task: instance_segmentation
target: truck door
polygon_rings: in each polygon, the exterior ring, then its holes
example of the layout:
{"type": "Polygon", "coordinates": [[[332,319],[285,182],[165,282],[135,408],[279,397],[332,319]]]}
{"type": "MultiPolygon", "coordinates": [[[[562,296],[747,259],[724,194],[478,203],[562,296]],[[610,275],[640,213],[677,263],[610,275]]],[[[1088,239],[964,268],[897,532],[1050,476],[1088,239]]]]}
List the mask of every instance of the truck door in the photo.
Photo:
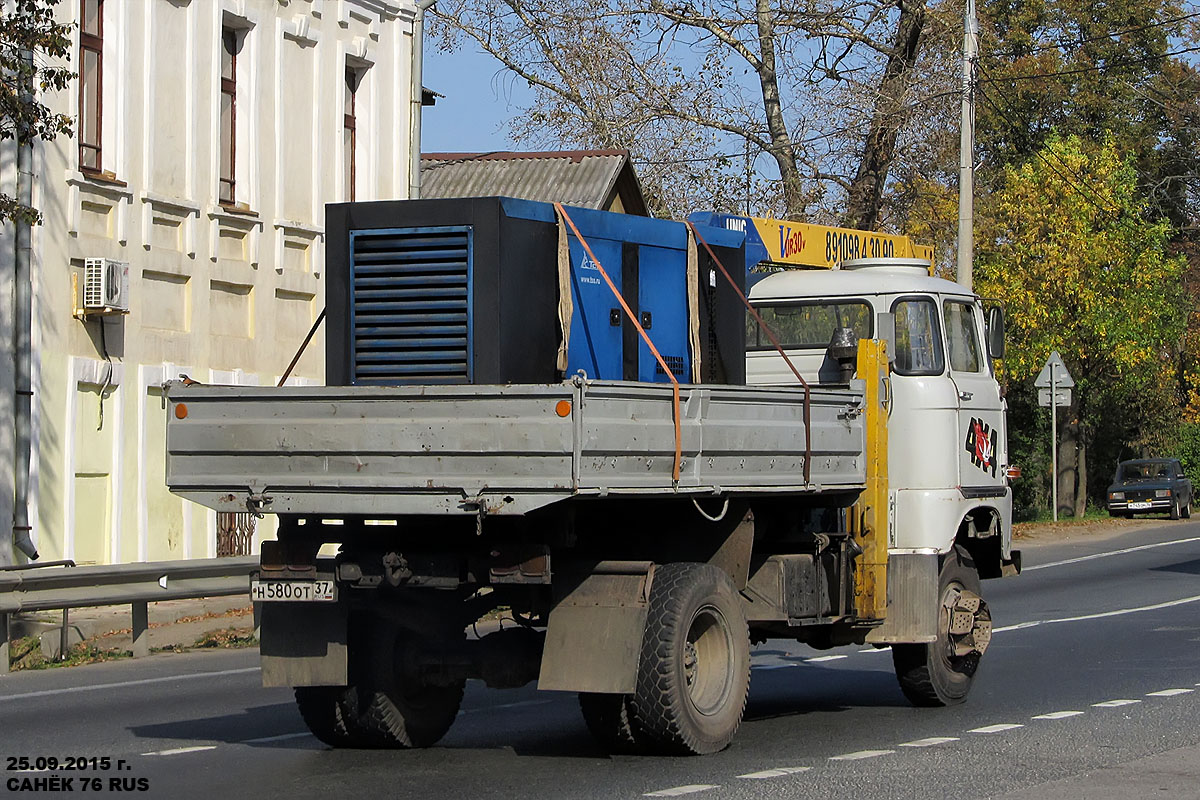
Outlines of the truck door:
{"type": "Polygon", "coordinates": [[[970,299],[946,299],[943,303],[944,325],[951,378],[958,393],[959,443],[959,485],[968,497],[986,498],[1002,496],[1007,486],[1002,465],[1007,463],[1004,424],[999,386],[992,373],[988,359],[984,355],[980,307],[970,299]]]}

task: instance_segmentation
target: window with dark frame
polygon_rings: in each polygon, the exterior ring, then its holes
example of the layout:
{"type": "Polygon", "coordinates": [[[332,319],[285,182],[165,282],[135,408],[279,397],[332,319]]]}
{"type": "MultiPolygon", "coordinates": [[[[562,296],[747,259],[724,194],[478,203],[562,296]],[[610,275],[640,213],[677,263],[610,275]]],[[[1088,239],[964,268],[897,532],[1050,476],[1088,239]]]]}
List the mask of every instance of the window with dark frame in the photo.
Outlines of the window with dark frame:
{"type": "Polygon", "coordinates": [[[356,169],[356,94],[360,77],[360,73],[350,66],[345,67],[345,93],[343,131],[344,185],[344,198],[349,201],[355,201],[356,169]]]}
{"type": "Polygon", "coordinates": [[[78,149],[79,166],[82,171],[97,172],[102,171],[102,87],[103,39],[102,0],[80,0],[80,47],[78,149]]]}
{"type": "Polygon", "coordinates": [[[896,342],[896,356],[893,367],[895,373],[908,376],[934,376],[943,374],[945,362],[936,304],[931,297],[901,297],[893,303],[892,310],[895,320],[896,342]]]}
{"type": "Polygon", "coordinates": [[[220,156],[219,201],[224,204],[233,204],[235,200],[236,136],[236,82],[238,39],[237,33],[233,28],[223,27],[222,34],[220,84],[220,156]]]}
{"type": "MultiPolygon", "coordinates": [[[[872,338],[873,318],[870,305],[863,300],[850,299],[842,301],[793,303],[755,304],[760,316],[785,349],[824,349],[828,347],[836,328],[848,327],[854,330],[859,338],[872,338]]],[[[747,350],[774,350],[774,346],[753,317],[747,314],[747,350]]]]}

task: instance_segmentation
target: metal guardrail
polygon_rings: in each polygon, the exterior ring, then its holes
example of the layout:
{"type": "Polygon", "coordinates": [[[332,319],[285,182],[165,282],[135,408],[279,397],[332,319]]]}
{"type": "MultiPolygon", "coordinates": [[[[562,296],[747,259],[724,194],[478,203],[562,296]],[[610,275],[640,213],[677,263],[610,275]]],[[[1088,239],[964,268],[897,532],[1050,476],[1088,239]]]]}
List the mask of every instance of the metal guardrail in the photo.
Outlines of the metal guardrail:
{"type": "Polygon", "coordinates": [[[0,569],[0,632],[4,633],[0,647],[0,674],[9,669],[8,637],[9,615],[16,612],[54,610],[63,609],[65,639],[67,610],[74,608],[130,604],[132,609],[133,656],[138,657],[148,654],[148,602],[248,594],[250,572],[258,566],[257,556],[153,562],[75,567],[62,563],[60,569],[40,569],[14,568],[0,569]]]}

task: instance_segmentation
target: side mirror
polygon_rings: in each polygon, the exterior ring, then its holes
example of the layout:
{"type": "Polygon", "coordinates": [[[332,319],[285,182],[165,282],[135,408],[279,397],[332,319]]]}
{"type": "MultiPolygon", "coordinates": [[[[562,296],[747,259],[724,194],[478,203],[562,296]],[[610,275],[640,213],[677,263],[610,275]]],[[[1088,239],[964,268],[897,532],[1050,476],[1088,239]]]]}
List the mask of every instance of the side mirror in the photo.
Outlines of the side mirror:
{"type": "Polygon", "coordinates": [[[986,337],[988,354],[993,359],[1003,359],[1005,352],[1005,323],[1003,309],[999,306],[991,306],[986,313],[986,337]]]}

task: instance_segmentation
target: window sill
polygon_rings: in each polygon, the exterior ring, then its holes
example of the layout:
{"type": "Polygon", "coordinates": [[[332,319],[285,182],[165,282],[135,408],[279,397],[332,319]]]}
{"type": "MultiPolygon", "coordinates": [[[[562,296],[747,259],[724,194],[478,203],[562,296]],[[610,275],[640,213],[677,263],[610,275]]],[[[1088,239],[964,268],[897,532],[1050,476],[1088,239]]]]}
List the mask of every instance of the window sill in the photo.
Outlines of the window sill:
{"type": "Polygon", "coordinates": [[[87,173],[74,170],[66,170],[66,183],[86,191],[116,199],[124,199],[132,202],[133,193],[128,187],[126,183],[117,179],[109,174],[99,174],[87,173]]]}
{"type": "Polygon", "coordinates": [[[226,214],[250,218],[257,218],[260,216],[258,212],[253,210],[247,205],[243,203],[229,203],[222,201],[218,205],[219,211],[226,214]]]}
{"type": "Polygon", "coordinates": [[[115,174],[109,171],[97,170],[86,168],[80,168],[79,173],[86,180],[100,184],[124,188],[128,186],[126,182],[117,178],[115,174]]]}

